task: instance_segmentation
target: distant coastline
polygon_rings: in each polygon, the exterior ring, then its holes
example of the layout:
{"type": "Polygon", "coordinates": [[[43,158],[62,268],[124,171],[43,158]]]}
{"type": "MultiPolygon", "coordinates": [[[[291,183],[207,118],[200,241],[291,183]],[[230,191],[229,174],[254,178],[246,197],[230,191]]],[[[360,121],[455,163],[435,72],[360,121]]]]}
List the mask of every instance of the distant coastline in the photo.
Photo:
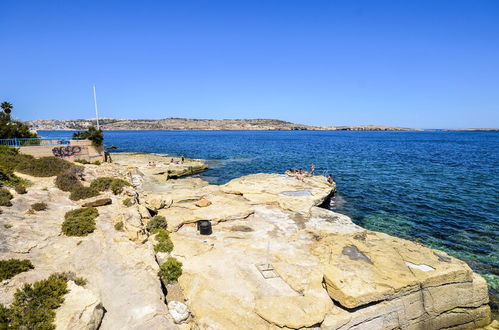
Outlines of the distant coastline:
{"type": "MultiPolygon", "coordinates": [[[[458,129],[422,129],[391,126],[377,125],[343,126],[317,126],[300,124],[274,119],[224,119],[220,120],[206,119],[168,118],[155,120],[151,119],[127,119],[101,118],[99,121],[101,129],[106,130],[212,130],[323,130],[346,131],[433,131],[437,130],[448,131],[497,131],[499,128],[480,128],[458,129]]],[[[34,129],[39,130],[81,130],[85,129],[89,126],[96,125],[96,120],[92,118],[90,119],[60,120],[35,120],[26,122],[34,129]]]]}

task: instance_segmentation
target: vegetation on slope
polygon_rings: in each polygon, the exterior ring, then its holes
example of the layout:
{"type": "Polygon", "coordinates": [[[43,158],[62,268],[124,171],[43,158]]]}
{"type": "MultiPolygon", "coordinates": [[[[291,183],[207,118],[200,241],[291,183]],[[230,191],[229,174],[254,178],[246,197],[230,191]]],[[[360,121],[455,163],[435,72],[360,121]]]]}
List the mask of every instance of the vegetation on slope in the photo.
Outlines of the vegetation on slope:
{"type": "Polygon", "coordinates": [[[35,329],[44,330],[55,329],[54,323],[56,314],[55,311],[64,301],[64,295],[68,292],[67,287],[67,278],[62,274],[53,274],[49,278],[30,284],[25,284],[22,289],[18,289],[14,296],[14,300],[8,308],[0,304],[0,329],[35,329]]]}
{"type": "Polygon", "coordinates": [[[156,229],[156,234],[155,238],[157,242],[158,243],[154,245],[154,248],[155,252],[171,252],[173,249],[174,245],[169,236],[169,233],[164,229],[158,229],[157,231],[156,229]]]}
{"type": "Polygon", "coordinates": [[[172,257],[169,257],[160,267],[159,275],[164,283],[167,284],[177,281],[180,276],[181,276],[182,272],[182,263],[176,259],[172,257]]]}
{"type": "Polygon", "coordinates": [[[162,216],[156,215],[148,222],[146,228],[149,232],[153,234],[162,229],[165,230],[167,227],[167,223],[166,218],[162,216]]]}
{"type": "Polygon", "coordinates": [[[92,208],[82,208],[70,211],[65,214],[65,219],[62,225],[62,231],[65,235],[70,236],[86,236],[94,231],[96,227],[95,219],[99,214],[96,208],[90,207],[92,208]]]}
{"type": "Polygon", "coordinates": [[[130,186],[132,185],[128,182],[122,179],[109,177],[101,177],[92,181],[90,187],[96,190],[97,191],[103,191],[110,190],[116,195],[120,194],[125,186],[130,186]]]}
{"type": "Polygon", "coordinates": [[[4,280],[9,279],[22,272],[24,272],[34,268],[31,261],[27,260],[11,259],[6,260],[0,260],[0,282],[4,280]]]}

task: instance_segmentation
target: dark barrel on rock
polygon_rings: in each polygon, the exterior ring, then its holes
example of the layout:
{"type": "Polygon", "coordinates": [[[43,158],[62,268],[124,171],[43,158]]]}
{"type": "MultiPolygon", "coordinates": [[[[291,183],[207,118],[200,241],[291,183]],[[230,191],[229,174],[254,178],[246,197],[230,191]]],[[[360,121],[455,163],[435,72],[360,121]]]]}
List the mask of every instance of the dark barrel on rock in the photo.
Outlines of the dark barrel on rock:
{"type": "Polygon", "coordinates": [[[208,235],[212,234],[212,229],[211,222],[208,220],[201,220],[197,222],[197,229],[198,229],[200,234],[203,235],[208,235]]]}

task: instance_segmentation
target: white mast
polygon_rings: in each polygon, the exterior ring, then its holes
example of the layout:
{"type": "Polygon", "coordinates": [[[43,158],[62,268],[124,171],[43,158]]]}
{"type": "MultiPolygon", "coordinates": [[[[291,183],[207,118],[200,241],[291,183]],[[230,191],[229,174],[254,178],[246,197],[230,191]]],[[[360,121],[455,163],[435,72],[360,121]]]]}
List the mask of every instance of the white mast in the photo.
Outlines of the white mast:
{"type": "Polygon", "coordinates": [[[97,104],[96,95],[96,90],[95,85],[94,83],[93,88],[94,101],[96,116],[97,126],[97,130],[99,130],[100,129],[99,124],[98,108],[97,104]]]}

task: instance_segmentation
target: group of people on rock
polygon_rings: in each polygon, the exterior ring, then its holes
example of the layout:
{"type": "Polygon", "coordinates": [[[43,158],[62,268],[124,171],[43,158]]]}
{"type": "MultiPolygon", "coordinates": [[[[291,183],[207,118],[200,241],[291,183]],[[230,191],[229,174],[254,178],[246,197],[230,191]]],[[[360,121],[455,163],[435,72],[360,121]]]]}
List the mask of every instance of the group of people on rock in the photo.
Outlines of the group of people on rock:
{"type": "MultiPolygon", "coordinates": [[[[294,169],[292,168],[285,172],[290,176],[294,176],[298,180],[303,181],[305,176],[306,177],[315,176],[315,165],[313,162],[311,165],[310,172],[305,171],[302,169],[294,169]]],[[[332,175],[333,174],[328,174],[327,179],[328,184],[333,184],[334,182],[332,175]]]]}
{"type": "Polygon", "coordinates": [[[182,155],[180,160],[174,160],[174,158],[171,158],[170,163],[173,164],[183,164],[185,160],[185,157],[182,155]]]}
{"type": "MultiPolygon", "coordinates": [[[[185,157],[182,155],[180,159],[181,160],[176,160],[172,157],[170,161],[170,164],[183,164],[185,160],[185,157]]],[[[148,166],[155,167],[157,166],[156,162],[154,161],[149,161],[148,164],[148,166]]],[[[163,166],[165,165],[161,165],[159,166],[163,166]]]]}

